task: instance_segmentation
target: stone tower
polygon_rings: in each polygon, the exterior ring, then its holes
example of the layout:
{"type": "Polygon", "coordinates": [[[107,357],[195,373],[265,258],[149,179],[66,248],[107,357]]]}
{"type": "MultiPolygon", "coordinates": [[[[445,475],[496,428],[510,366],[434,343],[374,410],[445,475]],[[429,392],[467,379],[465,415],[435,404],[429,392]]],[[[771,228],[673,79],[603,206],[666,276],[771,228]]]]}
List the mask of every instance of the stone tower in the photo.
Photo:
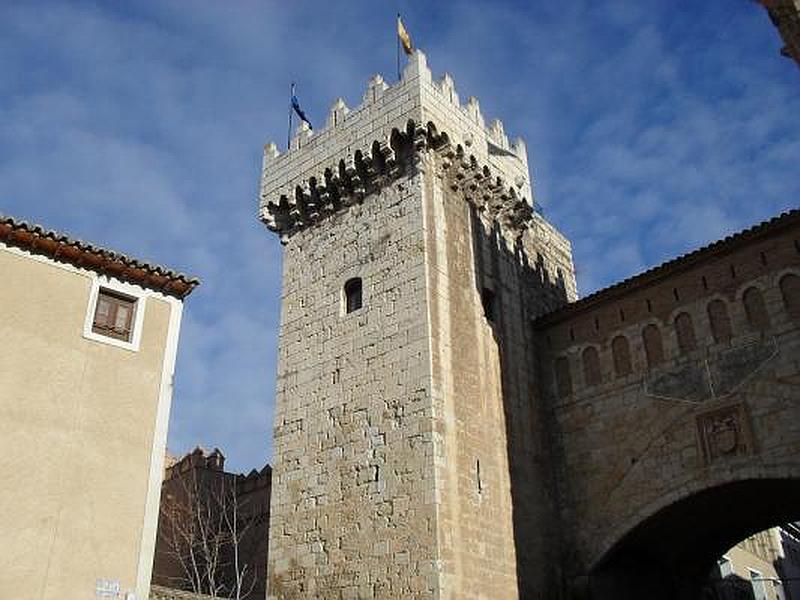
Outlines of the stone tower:
{"type": "Polygon", "coordinates": [[[548,456],[548,411],[536,394],[537,345],[531,324],[535,317],[576,297],[570,243],[533,208],[525,144],[520,140],[510,143],[499,120],[487,127],[476,99],[462,105],[450,76],[434,81],[420,51],[412,56],[400,82],[389,87],[379,75],[372,78],[360,106],[350,111],[340,99],[332,106],[325,130],[313,133],[301,127],[284,155],[272,144],[266,145],[261,186],[260,218],[285,244],[277,394],[274,433],[274,463],[269,558],[269,598],[514,598],[557,587],[558,521],[552,456],[548,456]]]}

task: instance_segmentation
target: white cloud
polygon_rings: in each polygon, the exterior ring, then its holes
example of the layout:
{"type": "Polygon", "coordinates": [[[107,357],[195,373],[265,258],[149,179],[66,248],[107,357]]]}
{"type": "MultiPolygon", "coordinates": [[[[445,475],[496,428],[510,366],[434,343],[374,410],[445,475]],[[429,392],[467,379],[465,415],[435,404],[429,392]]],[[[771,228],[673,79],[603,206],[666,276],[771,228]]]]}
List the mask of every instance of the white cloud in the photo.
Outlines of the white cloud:
{"type": "MultiPolygon", "coordinates": [[[[329,106],[338,95],[356,106],[372,72],[394,80],[394,4],[363,1],[321,4],[245,2],[232,3],[171,1],[98,6],[87,3],[34,2],[0,6],[0,210],[200,275],[205,282],[187,301],[170,438],[173,449],[184,450],[200,442],[221,447],[235,469],[257,468],[268,455],[279,303],[280,253],[277,241],[255,219],[261,146],[270,139],[284,143],[288,83],[298,80],[302,103],[317,124],[324,121],[329,106]]],[[[796,68],[778,55],[776,33],[757,5],[726,6],[724,26],[720,27],[719,7],[698,6],[691,18],[670,3],[582,2],[520,6],[486,1],[471,5],[400,3],[413,37],[427,53],[434,73],[452,72],[462,98],[478,95],[486,118],[503,117],[508,134],[527,139],[537,195],[552,220],[573,238],[583,294],[796,204],[800,193],[800,124],[796,119],[796,68]]]]}

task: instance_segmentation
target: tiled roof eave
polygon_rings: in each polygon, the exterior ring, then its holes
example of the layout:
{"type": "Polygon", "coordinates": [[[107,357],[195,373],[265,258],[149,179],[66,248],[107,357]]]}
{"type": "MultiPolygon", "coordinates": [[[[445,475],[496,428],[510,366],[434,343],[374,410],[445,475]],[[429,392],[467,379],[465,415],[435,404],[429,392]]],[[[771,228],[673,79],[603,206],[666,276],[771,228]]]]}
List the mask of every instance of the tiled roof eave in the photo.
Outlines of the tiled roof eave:
{"type": "Polygon", "coordinates": [[[186,297],[200,283],[199,279],[172,270],[160,265],[142,261],[108,249],[102,248],[64,234],[6,216],[0,215],[0,242],[40,255],[46,256],[54,260],[90,270],[182,299],[186,297]]]}
{"type": "Polygon", "coordinates": [[[786,228],[800,224],[800,209],[793,209],[768,220],[663,263],[564,306],[539,317],[536,321],[536,326],[548,326],[564,320],[576,314],[590,310],[601,304],[618,298],[634,290],[654,285],[669,277],[692,268],[697,264],[714,256],[723,255],[734,251],[745,243],[786,228]]]}

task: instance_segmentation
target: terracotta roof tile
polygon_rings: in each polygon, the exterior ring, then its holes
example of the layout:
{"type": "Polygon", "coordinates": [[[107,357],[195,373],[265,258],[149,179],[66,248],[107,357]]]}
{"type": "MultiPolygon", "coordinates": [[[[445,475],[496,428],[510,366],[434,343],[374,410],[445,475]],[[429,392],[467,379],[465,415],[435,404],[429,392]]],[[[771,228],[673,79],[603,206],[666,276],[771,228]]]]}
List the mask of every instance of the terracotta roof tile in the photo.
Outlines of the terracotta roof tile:
{"type": "Polygon", "coordinates": [[[134,283],[167,294],[182,298],[186,296],[200,283],[198,279],[170,269],[164,266],[137,259],[122,253],[107,249],[41,226],[0,214],[0,241],[59,261],[65,262],[134,283]]]}
{"type": "Polygon", "coordinates": [[[615,298],[636,288],[655,283],[677,272],[685,270],[714,255],[728,252],[753,239],[782,228],[800,224],[800,209],[792,209],[773,218],[682,255],[600,290],[538,318],[536,323],[543,325],[559,321],[575,313],[610,299],[615,298]]]}

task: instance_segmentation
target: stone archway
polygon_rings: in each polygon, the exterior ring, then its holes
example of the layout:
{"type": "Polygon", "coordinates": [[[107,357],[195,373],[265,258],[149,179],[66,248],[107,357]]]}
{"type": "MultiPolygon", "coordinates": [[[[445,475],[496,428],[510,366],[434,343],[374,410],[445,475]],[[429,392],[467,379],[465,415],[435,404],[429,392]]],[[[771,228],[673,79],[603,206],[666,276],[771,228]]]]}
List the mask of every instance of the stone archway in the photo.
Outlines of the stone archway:
{"type": "Polygon", "coordinates": [[[690,495],[663,508],[633,528],[596,562],[583,586],[583,596],[592,600],[662,599],[699,600],[709,571],[722,553],[742,539],[760,530],[800,518],[800,478],[749,479],[722,484],[690,495]]]}

